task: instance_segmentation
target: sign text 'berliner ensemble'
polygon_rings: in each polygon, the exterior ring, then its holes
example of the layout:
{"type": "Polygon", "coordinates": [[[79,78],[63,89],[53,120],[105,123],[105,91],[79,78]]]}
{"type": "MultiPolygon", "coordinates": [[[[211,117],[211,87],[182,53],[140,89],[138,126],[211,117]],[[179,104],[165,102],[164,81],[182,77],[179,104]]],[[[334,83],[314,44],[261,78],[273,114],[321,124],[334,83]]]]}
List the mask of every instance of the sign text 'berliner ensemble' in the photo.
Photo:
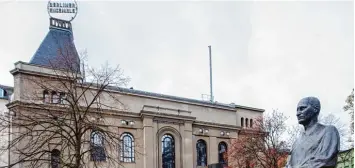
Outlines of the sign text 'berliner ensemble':
{"type": "Polygon", "coordinates": [[[49,2],[49,12],[52,13],[76,13],[76,9],[77,9],[76,3],[57,2],[49,2]]]}
{"type": "Polygon", "coordinates": [[[51,18],[54,18],[71,22],[76,16],[78,11],[78,6],[75,0],[49,0],[47,7],[48,11],[48,15],[49,14],[51,18]]]}

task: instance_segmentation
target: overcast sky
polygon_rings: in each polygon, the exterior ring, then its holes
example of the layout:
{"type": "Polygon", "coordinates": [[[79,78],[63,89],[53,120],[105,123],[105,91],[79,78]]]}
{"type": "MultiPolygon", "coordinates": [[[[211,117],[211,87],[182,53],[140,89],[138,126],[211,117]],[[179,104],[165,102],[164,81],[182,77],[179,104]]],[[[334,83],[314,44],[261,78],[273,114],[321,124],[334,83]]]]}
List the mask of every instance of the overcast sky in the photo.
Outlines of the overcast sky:
{"type": "MultiPolygon", "coordinates": [[[[76,19],[72,22],[76,46],[79,51],[87,49],[89,55],[88,63],[93,66],[99,66],[107,61],[112,65],[119,64],[128,76],[132,79],[128,86],[136,89],[196,99],[201,99],[201,94],[209,94],[209,68],[208,45],[212,45],[213,75],[213,88],[216,101],[262,108],[268,111],[278,109],[291,117],[289,124],[296,124],[296,106],[299,100],[306,96],[317,96],[322,104],[322,113],[334,113],[345,122],[349,122],[349,115],[341,110],[354,85],[353,2],[250,2],[233,1],[225,2],[84,2],[78,2],[79,12],[76,19]]],[[[49,30],[49,17],[47,13],[47,1],[30,2],[7,0],[0,2],[0,55],[1,59],[0,74],[0,83],[13,86],[13,78],[9,71],[14,68],[15,61],[29,61],[49,30]]]]}

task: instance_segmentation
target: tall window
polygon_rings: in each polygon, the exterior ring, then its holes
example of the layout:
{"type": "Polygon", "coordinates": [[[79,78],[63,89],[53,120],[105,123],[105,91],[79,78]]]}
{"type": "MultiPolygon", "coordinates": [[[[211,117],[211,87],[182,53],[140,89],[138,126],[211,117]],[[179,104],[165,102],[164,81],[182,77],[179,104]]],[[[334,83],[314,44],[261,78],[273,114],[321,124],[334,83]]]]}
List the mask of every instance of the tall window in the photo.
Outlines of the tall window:
{"type": "Polygon", "coordinates": [[[51,96],[52,94],[52,103],[56,103],[55,104],[59,103],[59,95],[56,93],[58,92],[52,91],[51,96]]]}
{"type": "Polygon", "coordinates": [[[242,116],[241,121],[241,127],[244,127],[244,118],[242,116]]]}
{"type": "Polygon", "coordinates": [[[48,91],[46,90],[44,91],[43,92],[43,99],[44,103],[50,103],[51,101],[51,99],[48,91]]]}
{"type": "Polygon", "coordinates": [[[227,146],[225,142],[220,142],[218,146],[219,154],[219,163],[221,163],[225,165],[227,164],[226,160],[225,156],[226,158],[227,150],[227,146]]]}
{"type": "Polygon", "coordinates": [[[102,133],[98,131],[93,131],[91,134],[91,159],[94,161],[104,161],[106,160],[106,156],[104,146],[104,137],[102,133]]]}
{"type": "Polygon", "coordinates": [[[66,98],[66,97],[65,93],[61,92],[59,95],[59,102],[60,104],[64,104],[64,102],[66,98]]]}
{"type": "Polygon", "coordinates": [[[196,145],[197,157],[197,166],[207,166],[207,146],[205,141],[200,139],[201,140],[198,140],[196,145]]]}
{"type": "Polygon", "coordinates": [[[250,119],[250,126],[252,129],[253,125],[253,119],[250,119]]]}
{"type": "Polygon", "coordinates": [[[123,133],[121,136],[121,149],[120,154],[121,152],[120,158],[122,162],[135,162],[134,147],[134,139],[132,135],[128,133],[123,133]]]}
{"type": "Polygon", "coordinates": [[[60,168],[60,154],[61,152],[57,149],[53,149],[51,152],[51,168],[60,168]]]}
{"type": "Polygon", "coordinates": [[[167,134],[165,134],[162,138],[162,167],[165,168],[175,168],[175,143],[174,139],[171,135],[167,134]]]}
{"type": "Polygon", "coordinates": [[[248,127],[248,118],[246,118],[245,121],[245,127],[248,127]]]}

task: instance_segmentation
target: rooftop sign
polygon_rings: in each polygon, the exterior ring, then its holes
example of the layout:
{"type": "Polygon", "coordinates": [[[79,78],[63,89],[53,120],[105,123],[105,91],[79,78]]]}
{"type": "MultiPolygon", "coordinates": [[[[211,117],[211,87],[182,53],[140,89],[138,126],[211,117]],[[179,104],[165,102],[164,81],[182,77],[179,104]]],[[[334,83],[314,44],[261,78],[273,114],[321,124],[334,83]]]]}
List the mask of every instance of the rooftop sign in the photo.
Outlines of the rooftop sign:
{"type": "Polygon", "coordinates": [[[76,17],[78,8],[75,0],[49,0],[47,8],[49,14],[51,18],[54,18],[67,21],[71,21],[76,17]]]}

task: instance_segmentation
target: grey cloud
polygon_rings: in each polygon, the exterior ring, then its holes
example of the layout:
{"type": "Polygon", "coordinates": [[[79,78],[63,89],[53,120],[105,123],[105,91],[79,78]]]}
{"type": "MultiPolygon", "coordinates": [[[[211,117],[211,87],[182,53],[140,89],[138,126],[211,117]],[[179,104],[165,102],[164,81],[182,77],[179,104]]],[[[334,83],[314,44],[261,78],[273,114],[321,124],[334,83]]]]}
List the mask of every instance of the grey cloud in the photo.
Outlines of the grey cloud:
{"type": "MultiPolygon", "coordinates": [[[[112,64],[119,64],[132,79],[129,85],[137,89],[199,99],[203,93],[209,93],[208,45],[212,45],[213,58],[214,92],[217,101],[259,107],[269,111],[273,108],[277,108],[291,117],[291,122],[295,124],[295,106],[300,98],[311,95],[319,97],[322,103],[324,113],[335,113],[342,117],[342,122],[347,122],[347,114],[341,111],[345,99],[353,87],[353,34],[353,2],[211,2],[91,2],[79,1],[79,15],[73,22],[75,42],[78,49],[87,49],[89,54],[88,64],[98,66],[106,61],[112,64]]],[[[0,6],[0,18],[6,26],[0,26],[0,54],[3,63],[0,69],[1,83],[11,85],[13,80],[8,71],[13,68],[13,63],[19,60],[28,62],[48,30],[48,16],[46,10],[46,2],[15,2],[0,6]],[[16,10],[16,15],[12,13],[16,10]]]]}

